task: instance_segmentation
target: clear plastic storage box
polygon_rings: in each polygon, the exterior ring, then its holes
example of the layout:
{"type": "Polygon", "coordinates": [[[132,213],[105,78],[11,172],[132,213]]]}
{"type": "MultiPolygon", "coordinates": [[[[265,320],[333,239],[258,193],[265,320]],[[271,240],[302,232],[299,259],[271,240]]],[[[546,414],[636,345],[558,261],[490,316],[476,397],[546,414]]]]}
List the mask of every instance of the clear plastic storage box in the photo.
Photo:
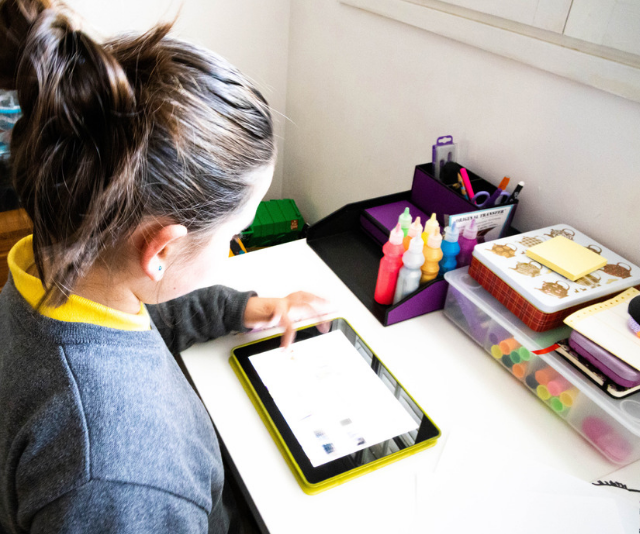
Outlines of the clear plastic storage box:
{"type": "Polygon", "coordinates": [[[445,315],[480,345],[506,370],[541,401],[547,405],[552,412],[563,419],[611,462],[620,465],[625,465],[640,459],[640,392],[623,399],[611,398],[554,351],[543,352],[558,341],[567,338],[571,331],[569,327],[562,327],[544,332],[535,332],[528,327],[499,302],[468,274],[468,267],[445,273],[449,288],[444,309],[445,315]]]}

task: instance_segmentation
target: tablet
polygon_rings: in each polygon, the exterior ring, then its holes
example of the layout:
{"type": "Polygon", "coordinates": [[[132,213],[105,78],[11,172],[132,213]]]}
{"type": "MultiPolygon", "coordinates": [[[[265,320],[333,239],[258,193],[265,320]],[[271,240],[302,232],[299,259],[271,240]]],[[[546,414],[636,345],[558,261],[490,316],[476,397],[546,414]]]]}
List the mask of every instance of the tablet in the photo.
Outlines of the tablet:
{"type": "Polygon", "coordinates": [[[290,351],[284,352],[280,349],[281,335],[261,340],[232,349],[230,363],[304,492],[310,494],[318,493],[435,444],[440,434],[439,429],[345,319],[339,318],[332,321],[320,331],[316,325],[299,329],[290,351]]]}

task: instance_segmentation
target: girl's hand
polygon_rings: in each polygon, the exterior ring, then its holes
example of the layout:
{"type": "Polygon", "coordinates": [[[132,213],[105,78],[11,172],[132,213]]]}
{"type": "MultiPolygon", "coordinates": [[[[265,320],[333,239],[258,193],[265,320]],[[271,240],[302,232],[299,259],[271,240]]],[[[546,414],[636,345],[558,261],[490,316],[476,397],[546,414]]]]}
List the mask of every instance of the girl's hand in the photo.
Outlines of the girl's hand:
{"type": "MultiPolygon", "coordinates": [[[[248,300],[244,316],[245,327],[253,329],[265,329],[280,326],[286,328],[282,338],[281,347],[286,348],[291,344],[295,337],[294,323],[308,319],[319,318],[335,310],[327,300],[302,291],[291,294],[284,298],[268,298],[252,297],[248,300]]],[[[324,323],[317,326],[322,331],[328,331],[329,323],[324,323]]]]}

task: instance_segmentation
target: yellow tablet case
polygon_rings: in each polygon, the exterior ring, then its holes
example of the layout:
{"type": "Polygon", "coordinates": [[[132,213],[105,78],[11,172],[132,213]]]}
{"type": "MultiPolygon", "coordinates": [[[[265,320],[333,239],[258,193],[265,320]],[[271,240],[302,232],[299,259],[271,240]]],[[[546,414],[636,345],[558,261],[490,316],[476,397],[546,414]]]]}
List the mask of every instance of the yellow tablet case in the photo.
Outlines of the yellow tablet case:
{"type": "MultiPolygon", "coordinates": [[[[267,340],[280,336],[275,335],[236,347],[232,350],[232,354],[229,360],[230,364],[276,444],[303,491],[310,495],[316,494],[341,484],[349,480],[373,471],[417,452],[431,447],[436,444],[437,440],[441,436],[441,431],[429,417],[424,410],[406,390],[378,357],[379,362],[399,384],[424,415],[438,431],[438,435],[433,438],[398,451],[341,474],[317,483],[311,483],[307,480],[269,414],[250,381],[236,358],[234,350],[267,340]]],[[[371,349],[356,332],[362,342],[372,354],[375,354],[371,349]]],[[[351,327],[347,320],[342,319],[351,327]]]]}

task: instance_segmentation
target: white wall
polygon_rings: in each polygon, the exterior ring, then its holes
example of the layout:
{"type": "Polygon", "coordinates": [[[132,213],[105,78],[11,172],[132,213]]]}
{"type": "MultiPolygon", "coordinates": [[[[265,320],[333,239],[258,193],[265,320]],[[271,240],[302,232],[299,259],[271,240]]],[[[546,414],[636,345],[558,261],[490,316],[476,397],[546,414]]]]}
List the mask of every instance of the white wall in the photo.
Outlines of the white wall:
{"type": "Polygon", "coordinates": [[[277,144],[280,156],[268,198],[280,198],[282,193],[283,158],[285,121],[282,117],[285,109],[286,95],[290,0],[67,0],[67,4],[85,19],[87,23],[106,38],[125,31],[145,31],[160,21],[171,21],[179,11],[177,23],[174,29],[177,36],[202,45],[222,55],[253,80],[275,110],[277,144]]]}
{"type": "Polygon", "coordinates": [[[560,222],[571,224],[640,265],[640,104],[635,103],[401,23],[341,4],[336,0],[291,0],[287,113],[291,121],[286,128],[284,195],[295,199],[305,218],[313,222],[347,203],[410,188],[414,165],[431,160],[431,146],[438,136],[452,134],[459,145],[459,162],[496,184],[504,175],[526,183],[515,220],[516,227],[524,231],[560,222]]]}

